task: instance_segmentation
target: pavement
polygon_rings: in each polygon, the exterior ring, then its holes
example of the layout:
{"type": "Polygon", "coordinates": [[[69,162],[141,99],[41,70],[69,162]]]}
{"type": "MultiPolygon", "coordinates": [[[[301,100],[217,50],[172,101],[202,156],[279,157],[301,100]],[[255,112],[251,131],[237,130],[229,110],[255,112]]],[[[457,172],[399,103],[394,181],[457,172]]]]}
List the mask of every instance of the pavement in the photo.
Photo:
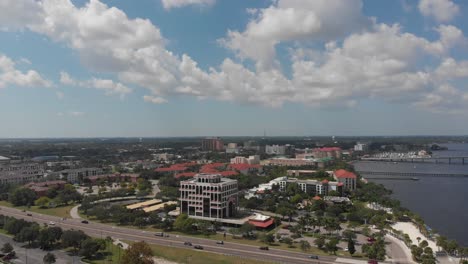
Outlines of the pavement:
{"type": "Polygon", "coordinates": [[[340,263],[335,256],[320,256],[320,260],[312,260],[309,258],[310,254],[271,248],[269,251],[260,250],[258,246],[246,245],[238,243],[226,242],[222,245],[218,245],[215,240],[176,235],[172,235],[169,237],[158,237],[152,232],[102,224],[90,221],[89,224],[84,224],[78,219],[69,219],[63,220],[59,217],[34,213],[30,212],[24,212],[14,208],[2,207],[0,209],[0,214],[14,217],[18,219],[24,219],[28,221],[35,222],[42,224],[47,224],[52,221],[63,229],[70,229],[81,230],[91,236],[95,237],[104,238],[110,236],[114,239],[134,241],[145,241],[151,244],[167,246],[178,248],[192,248],[184,246],[184,242],[190,242],[194,245],[200,245],[204,247],[203,251],[207,252],[261,260],[271,262],[298,264],[309,263],[340,263]],[[27,216],[26,213],[31,213],[33,216],[27,216]]]}
{"type": "MultiPolygon", "coordinates": [[[[34,264],[39,263],[43,263],[43,257],[49,252],[36,248],[24,248],[25,243],[19,243],[14,241],[11,237],[1,234],[0,235],[0,244],[2,247],[4,243],[10,243],[13,247],[17,257],[10,262],[14,263],[23,263],[27,264],[30,263],[34,264]]],[[[78,257],[74,257],[61,250],[48,251],[56,255],[56,264],[65,264],[78,263],[82,263],[78,257]]]]}
{"type": "Polygon", "coordinates": [[[78,212],[78,209],[80,205],[77,205],[70,210],[70,214],[71,218],[76,219],[81,219],[81,218],[78,212]]]}
{"type": "Polygon", "coordinates": [[[392,236],[387,234],[385,237],[385,241],[390,243],[386,246],[387,256],[391,256],[391,258],[386,260],[392,263],[400,263],[404,264],[409,263],[415,263],[412,259],[412,255],[410,249],[400,240],[392,236]]]}

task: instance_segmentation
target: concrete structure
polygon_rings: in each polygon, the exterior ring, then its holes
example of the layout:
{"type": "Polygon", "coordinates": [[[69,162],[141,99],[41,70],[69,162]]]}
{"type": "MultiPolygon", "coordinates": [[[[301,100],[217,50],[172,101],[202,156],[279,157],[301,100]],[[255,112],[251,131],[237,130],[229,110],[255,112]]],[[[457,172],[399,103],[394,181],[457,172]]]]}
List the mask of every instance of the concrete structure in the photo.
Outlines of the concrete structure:
{"type": "Polygon", "coordinates": [[[247,157],[238,156],[234,158],[233,157],[230,161],[231,164],[248,164],[253,165],[260,164],[260,156],[258,155],[253,155],[246,158],[247,157]]]}
{"type": "Polygon", "coordinates": [[[45,170],[43,165],[38,163],[28,162],[20,163],[12,162],[8,159],[3,159],[0,165],[0,184],[11,183],[24,183],[29,182],[36,181],[44,176],[45,170]]]}
{"type": "Polygon", "coordinates": [[[357,142],[355,146],[354,147],[354,151],[361,151],[365,152],[368,151],[368,144],[364,143],[357,142]]]}
{"type": "Polygon", "coordinates": [[[219,138],[215,137],[213,138],[206,138],[202,140],[202,145],[201,147],[203,151],[222,151],[224,147],[223,144],[222,140],[219,138]]]}
{"type": "Polygon", "coordinates": [[[312,155],[316,158],[335,158],[340,159],[342,154],[342,152],[341,148],[337,147],[324,147],[322,148],[317,148],[313,149],[312,155]]]}
{"type": "Polygon", "coordinates": [[[175,205],[179,204],[175,201],[170,201],[166,202],[150,206],[143,208],[143,211],[147,213],[155,211],[160,211],[158,210],[164,209],[165,206],[175,205]]]}
{"type": "Polygon", "coordinates": [[[2,156],[0,156],[0,164],[5,163],[9,163],[10,162],[10,158],[2,156]]]}
{"type": "Polygon", "coordinates": [[[285,155],[292,154],[294,151],[294,146],[292,145],[286,144],[288,145],[266,145],[265,148],[265,153],[269,155],[285,155]]]}
{"type": "Polygon", "coordinates": [[[63,179],[66,180],[71,183],[77,183],[82,180],[83,180],[88,177],[92,176],[101,175],[103,174],[103,170],[100,168],[81,168],[77,169],[69,169],[56,172],[50,175],[57,175],[59,179],[63,179]]]}
{"type": "Polygon", "coordinates": [[[131,210],[140,209],[151,206],[158,204],[159,204],[163,201],[159,199],[152,199],[150,200],[133,204],[127,205],[126,208],[127,209],[131,210]]]}
{"type": "Polygon", "coordinates": [[[228,178],[224,178],[219,174],[197,174],[194,178],[189,180],[180,182],[180,191],[181,213],[185,213],[190,216],[194,216],[213,219],[220,218],[227,218],[232,217],[236,214],[238,205],[238,185],[237,180],[233,180],[228,178]]]}
{"type": "Polygon", "coordinates": [[[345,189],[352,191],[354,191],[356,188],[357,177],[354,173],[344,170],[345,169],[341,169],[336,171],[333,174],[334,177],[338,182],[343,183],[345,189]]]}
{"type": "Polygon", "coordinates": [[[270,216],[263,215],[261,214],[255,213],[255,215],[248,220],[248,223],[256,227],[256,228],[265,229],[271,227],[273,224],[274,226],[274,219],[270,216]]]}

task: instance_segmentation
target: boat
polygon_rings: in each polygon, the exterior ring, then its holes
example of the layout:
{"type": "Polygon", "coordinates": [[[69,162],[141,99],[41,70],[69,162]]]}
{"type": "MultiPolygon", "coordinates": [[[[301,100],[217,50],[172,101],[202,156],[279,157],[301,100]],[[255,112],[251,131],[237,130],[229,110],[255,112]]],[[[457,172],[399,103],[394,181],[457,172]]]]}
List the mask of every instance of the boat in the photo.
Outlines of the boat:
{"type": "Polygon", "coordinates": [[[412,177],[411,180],[416,181],[418,181],[420,179],[416,177],[412,177]]]}

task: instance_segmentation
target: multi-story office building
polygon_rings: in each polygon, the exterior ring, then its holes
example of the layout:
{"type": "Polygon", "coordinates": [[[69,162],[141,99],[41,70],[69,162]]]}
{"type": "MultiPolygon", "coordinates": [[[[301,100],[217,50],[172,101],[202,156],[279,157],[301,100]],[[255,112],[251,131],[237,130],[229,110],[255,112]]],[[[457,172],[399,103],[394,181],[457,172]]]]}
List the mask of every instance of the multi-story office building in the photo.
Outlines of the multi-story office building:
{"type": "Polygon", "coordinates": [[[0,163],[0,184],[9,183],[24,183],[34,181],[39,179],[44,176],[45,170],[43,165],[39,163],[29,162],[20,162],[22,163],[11,162],[8,160],[3,160],[5,161],[0,163]]]}
{"type": "Polygon", "coordinates": [[[90,176],[102,175],[104,171],[100,168],[80,168],[78,169],[71,169],[63,170],[55,173],[53,173],[59,177],[57,178],[63,179],[67,181],[72,183],[76,183],[90,176]]]}
{"type": "Polygon", "coordinates": [[[197,174],[192,179],[185,181],[181,181],[180,186],[180,192],[181,212],[191,216],[216,219],[219,218],[230,218],[236,214],[238,203],[238,184],[236,180],[225,178],[218,174],[197,174]]]}
{"type": "Polygon", "coordinates": [[[251,155],[253,156],[249,156],[248,158],[240,156],[236,156],[236,157],[231,159],[230,162],[232,164],[248,164],[253,165],[260,164],[260,156],[258,155],[251,155]]]}
{"type": "Polygon", "coordinates": [[[364,151],[362,152],[368,151],[368,144],[364,143],[357,142],[355,146],[354,147],[354,151],[364,151]]]}
{"type": "Polygon", "coordinates": [[[266,145],[265,148],[265,153],[269,155],[287,155],[293,153],[294,149],[294,146],[288,144],[286,145],[266,145]]]}
{"type": "Polygon", "coordinates": [[[212,137],[214,138],[206,138],[202,140],[202,150],[207,151],[222,151],[224,147],[223,143],[221,139],[216,137],[212,137]]]}

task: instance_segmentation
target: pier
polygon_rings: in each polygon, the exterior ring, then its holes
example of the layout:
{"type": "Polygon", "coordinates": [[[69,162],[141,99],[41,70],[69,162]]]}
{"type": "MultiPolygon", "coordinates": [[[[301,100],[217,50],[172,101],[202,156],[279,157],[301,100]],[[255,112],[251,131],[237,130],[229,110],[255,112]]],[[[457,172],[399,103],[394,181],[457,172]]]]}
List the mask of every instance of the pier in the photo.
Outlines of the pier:
{"type": "MultiPolygon", "coordinates": [[[[432,177],[468,177],[468,172],[466,173],[446,173],[414,172],[393,172],[371,171],[357,171],[359,174],[364,175],[368,175],[373,176],[371,175],[380,176],[385,176],[383,177],[374,178],[377,179],[385,179],[385,177],[399,177],[397,176],[409,178],[414,177],[423,177],[427,176],[432,177]]],[[[370,179],[369,177],[365,177],[366,179],[370,179]]]]}

